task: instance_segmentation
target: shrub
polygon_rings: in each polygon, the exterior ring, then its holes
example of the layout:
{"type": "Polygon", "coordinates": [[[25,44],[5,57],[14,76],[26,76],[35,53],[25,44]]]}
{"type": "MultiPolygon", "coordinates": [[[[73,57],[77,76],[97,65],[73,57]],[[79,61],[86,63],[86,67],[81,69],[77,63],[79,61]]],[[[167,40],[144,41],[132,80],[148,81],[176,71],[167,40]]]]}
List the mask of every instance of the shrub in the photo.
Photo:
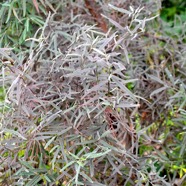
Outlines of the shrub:
{"type": "MultiPolygon", "coordinates": [[[[185,62],[183,57],[185,49],[184,41],[173,39],[163,33],[161,20],[155,21],[156,13],[159,9],[156,4],[144,3],[146,9],[136,3],[128,9],[123,8],[119,1],[109,5],[104,0],[102,13],[105,21],[110,29],[105,33],[101,24],[101,29],[92,25],[93,20],[86,18],[88,10],[83,7],[83,1],[67,3],[65,12],[53,14],[49,14],[44,26],[37,31],[33,38],[28,39],[29,49],[18,53],[14,50],[0,49],[3,63],[1,75],[3,104],[2,108],[1,131],[1,180],[2,184],[25,185],[142,185],[166,185],[183,182],[185,170],[185,134],[182,130],[185,126],[185,81],[184,74],[185,62]],[[154,11],[150,17],[146,17],[151,6],[154,11]],[[71,9],[71,15],[66,13],[71,9]],[[179,156],[179,160],[175,160],[176,156],[179,156]],[[63,22],[58,18],[63,17],[63,22]]],[[[127,1],[126,6],[131,2],[127,1]]]]}

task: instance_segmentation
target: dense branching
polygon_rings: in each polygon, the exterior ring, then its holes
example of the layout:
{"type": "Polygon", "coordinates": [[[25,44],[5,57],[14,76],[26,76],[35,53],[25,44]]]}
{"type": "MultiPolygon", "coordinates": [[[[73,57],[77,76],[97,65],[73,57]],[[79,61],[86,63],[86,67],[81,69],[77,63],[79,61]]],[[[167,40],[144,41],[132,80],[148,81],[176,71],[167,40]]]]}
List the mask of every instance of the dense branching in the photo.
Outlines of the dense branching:
{"type": "MultiPolygon", "coordinates": [[[[2,64],[0,77],[1,87],[0,99],[1,103],[0,174],[0,182],[4,185],[100,185],[178,185],[184,183],[186,168],[185,153],[185,120],[186,116],[185,105],[186,100],[185,91],[186,87],[185,76],[185,53],[186,49],[184,32],[178,32],[172,33],[168,32],[169,25],[160,18],[158,13],[161,7],[160,3],[152,1],[145,2],[127,1],[123,3],[119,1],[108,1],[104,0],[90,5],[90,1],[64,1],[60,4],[50,2],[40,5],[32,4],[36,12],[42,11],[41,16],[47,16],[45,23],[37,22],[36,24],[41,26],[32,36],[25,34],[20,41],[20,45],[6,45],[5,40],[1,40],[1,47],[0,52],[2,64]],[[44,10],[50,10],[49,14],[44,10]]],[[[25,15],[30,16],[25,8],[25,15]]],[[[37,20],[42,20],[40,16],[37,20]]]]}

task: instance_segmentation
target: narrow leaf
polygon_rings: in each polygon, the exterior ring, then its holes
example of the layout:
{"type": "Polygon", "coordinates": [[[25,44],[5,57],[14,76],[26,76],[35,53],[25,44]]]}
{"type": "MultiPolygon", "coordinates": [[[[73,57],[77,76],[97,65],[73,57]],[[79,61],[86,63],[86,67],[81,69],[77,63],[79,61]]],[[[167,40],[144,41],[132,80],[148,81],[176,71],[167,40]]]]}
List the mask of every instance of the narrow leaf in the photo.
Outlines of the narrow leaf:
{"type": "Polygon", "coordinates": [[[153,91],[150,95],[150,98],[152,98],[152,96],[159,93],[168,88],[169,87],[164,86],[166,87],[162,87],[153,91]]]}
{"type": "Polygon", "coordinates": [[[46,144],[44,148],[44,149],[48,149],[46,148],[53,142],[56,137],[57,136],[55,136],[51,138],[46,144]]]}

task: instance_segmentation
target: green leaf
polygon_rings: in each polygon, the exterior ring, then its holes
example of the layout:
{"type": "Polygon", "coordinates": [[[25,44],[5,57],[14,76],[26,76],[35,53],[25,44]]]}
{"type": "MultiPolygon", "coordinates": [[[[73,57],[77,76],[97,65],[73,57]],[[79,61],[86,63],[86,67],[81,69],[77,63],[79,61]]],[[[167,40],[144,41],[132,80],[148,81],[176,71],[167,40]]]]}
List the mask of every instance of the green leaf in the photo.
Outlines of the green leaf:
{"type": "Polygon", "coordinates": [[[12,11],[12,3],[11,3],[8,10],[8,15],[5,23],[9,23],[8,22],[10,19],[12,11]]]}
{"type": "Polygon", "coordinates": [[[87,159],[91,159],[89,158],[93,159],[91,158],[96,158],[104,156],[110,152],[112,151],[109,149],[107,151],[98,153],[93,152],[85,154],[86,155],[82,155],[87,159]]]}
{"type": "Polygon", "coordinates": [[[36,175],[32,178],[33,179],[29,181],[25,186],[36,186],[39,181],[42,180],[41,176],[40,175],[36,175]]]}
{"type": "Polygon", "coordinates": [[[45,149],[47,149],[49,145],[53,142],[56,137],[57,136],[55,136],[51,138],[46,144],[44,148],[45,149]]]}
{"type": "Polygon", "coordinates": [[[76,161],[72,161],[70,162],[63,167],[60,171],[61,172],[62,172],[73,164],[77,162],[76,161]]]}
{"type": "Polygon", "coordinates": [[[26,0],[22,0],[22,4],[23,12],[23,17],[27,16],[26,15],[26,0]]]}
{"type": "Polygon", "coordinates": [[[25,161],[19,160],[21,164],[28,168],[29,169],[33,171],[34,169],[31,165],[31,163],[27,161],[25,161]]]}

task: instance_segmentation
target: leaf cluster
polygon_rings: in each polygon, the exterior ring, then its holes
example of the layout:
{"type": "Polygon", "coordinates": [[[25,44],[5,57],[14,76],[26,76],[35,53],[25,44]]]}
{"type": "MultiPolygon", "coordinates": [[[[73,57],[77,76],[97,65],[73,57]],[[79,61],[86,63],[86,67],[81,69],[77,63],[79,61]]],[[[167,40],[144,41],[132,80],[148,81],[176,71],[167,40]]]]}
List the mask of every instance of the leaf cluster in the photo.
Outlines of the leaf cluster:
{"type": "MultiPolygon", "coordinates": [[[[184,183],[186,169],[185,164],[185,142],[186,138],[185,131],[186,104],[185,53],[186,46],[184,42],[184,34],[180,34],[178,38],[172,37],[165,32],[164,22],[156,15],[161,6],[153,1],[127,1],[123,3],[113,0],[96,2],[102,7],[102,16],[109,29],[105,32],[95,25],[98,17],[94,20],[84,5],[84,1],[64,1],[63,7],[55,7],[56,14],[48,13],[44,24],[40,29],[24,37],[21,42],[27,38],[27,49],[21,48],[17,49],[1,48],[0,53],[2,61],[0,79],[1,87],[1,101],[0,174],[0,180],[2,184],[10,183],[16,185],[110,185],[167,185],[184,183]]],[[[14,14],[15,2],[14,2],[6,25],[10,24],[11,14],[17,17],[24,12],[29,18],[31,9],[36,12],[37,8],[26,6],[18,13],[14,14]]],[[[16,6],[21,5],[16,0],[16,6]]]]}

